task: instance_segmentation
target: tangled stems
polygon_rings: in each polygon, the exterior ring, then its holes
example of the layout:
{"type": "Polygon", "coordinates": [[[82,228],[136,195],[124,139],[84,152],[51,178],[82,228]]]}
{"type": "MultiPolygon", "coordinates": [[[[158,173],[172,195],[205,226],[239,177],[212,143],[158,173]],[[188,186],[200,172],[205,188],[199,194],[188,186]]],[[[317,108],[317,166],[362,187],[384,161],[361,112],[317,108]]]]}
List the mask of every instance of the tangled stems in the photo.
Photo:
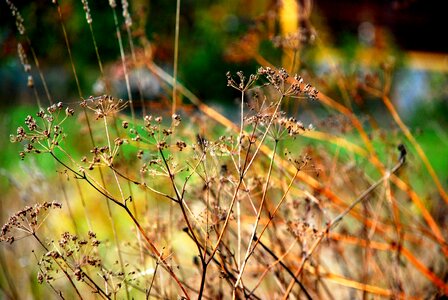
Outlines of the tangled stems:
{"type": "MultiPolygon", "coordinates": [[[[364,191],[356,200],[352,202],[350,206],[344,211],[328,223],[324,231],[319,236],[315,242],[313,243],[308,252],[305,253],[300,264],[295,273],[293,277],[297,278],[301,273],[306,262],[308,260],[325,237],[329,234],[330,230],[337,226],[345,216],[351,212],[355,206],[362,202],[371,193],[382,183],[390,178],[394,174],[403,166],[406,161],[406,156],[407,154],[405,146],[401,144],[398,147],[400,154],[399,160],[397,164],[381,178],[364,191]]],[[[288,299],[289,295],[291,292],[295,282],[293,279],[288,286],[284,294],[282,299],[284,300],[288,299]]]]}
{"type": "MultiPolygon", "coordinates": [[[[75,290],[79,298],[83,300],[83,298],[79,290],[76,286],[72,278],[73,277],[68,274],[67,269],[74,273],[77,279],[77,280],[81,280],[94,290],[94,292],[100,294],[104,298],[111,299],[108,293],[107,293],[79,266],[74,267],[67,261],[68,257],[68,253],[67,256],[63,255],[56,251],[50,251],[41,240],[37,237],[36,233],[32,233],[33,236],[43,248],[47,252],[46,256],[48,256],[57,264],[59,268],[64,274],[67,278],[75,290]],[[62,265],[58,258],[61,258],[65,265],[62,265]],[[87,281],[82,279],[86,278],[87,281]]],[[[100,244],[98,242],[96,245],[100,244]]],[[[79,244],[81,245],[81,241],[79,244]]]]}
{"type": "MultiPolygon", "coordinates": [[[[83,299],[78,289],[74,283],[71,277],[67,272],[60,264],[57,260],[53,258],[53,259],[58,265],[61,270],[67,278],[73,287],[76,292],[76,293],[80,299],[83,299]]],[[[32,235],[44,249],[48,252],[49,250],[37,236],[35,232],[33,232],[32,235]]]]}
{"type": "MultiPolygon", "coordinates": [[[[271,183],[275,168],[279,140],[286,136],[296,136],[305,130],[301,123],[292,118],[285,118],[280,109],[283,100],[298,91],[299,86],[294,87],[285,81],[287,76],[283,73],[276,75],[276,71],[266,70],[269,75],[268,80],[275,84],[275,91],[279,96],[261,111],[255,110],[256,115],[249,118],[244,117],[245,93],[259,75],[251,77],[248,84],[242,78],[241,97],[241,124],[238,136],[220,137],[216,144],[202,139],[192,146],[194,150],[203,150],[198,155],[194,155],[195,163],[187,163],[189,175],[181,181],[171,148],[181,151],[189,145],[182,140],[175,142],[170,142],[174,129],[180,121],[180,115],[172,115],[173,120],[170,128],[162,129],[162,117],[144,116],[144,126],[130,129],[131,138],[138,146],[137,158],[143,162],[140,172],[143,178],[135,181],[136,176],[120,172],[120,162],[115,159],[120,153],[120,146],[124,143],[128,143],[128,139],[119,137],[114,140],[107,118],[114,115],[125,107],[125,103],[108,96],[91,97],[81,103],[82,108],[92,110],[97,120],[103,119],[105,147],[95,146],[90,152],[94,155],[91,161],[84,157],[80,160],[88,165],[89,170],[99,167],[109,168],[115,180],[114,184],[122,197],[118,198],[107,188],[102,175],[103,168],[99,168],[102,182],[75,161],[71,155],[56,142],[51,143],[52,135],[43,135],[36,145],[48,153],[79,180],[85,181],[106,199],[107,204],[113,203],[125,210],[143,238],[145,247],[152,255],[179,285],[185,297],[189,298],[187,291],[197,293],[199,298],[205,297],[206,283],[213,278],[210,274],[213,270],[208,268],[211,262],[215,262],[220,270],[226,274],[226,280],[234,293],[243,293],[250,298],[257,298],[249,288],[243,284],[242,277],[245,273],[245,267],[259,242],[256,237],[263,235],[264,227],[260,235],[258,229],[263,211],[268,205],[268,188],[271,183]],[[199,258],[198,263],[201,278],[198,290],[194,290],[185,282],[179,280],[166,260],[156,247],[128,204],[132,199],[132,195],[127,197],[120,185],[119,176],[129,183],[137,184],[177,204],[188,234],[196,245],[199,258]],[[206,221],[206,230],[200,226],[200,220],[196,218],[186,201],[187,185],[195,173],[204,181],[206,221]],[[276,144],[270,157],[269,170],[264,174],[261,201],[256,207],[250,192],[252,176],[252,171],[260,161],[260,155],[266,145],[266,138],[272,138],[276,144]],[[241,201],[244,197],[242,190],[246,191],[256,217],[248,238],[244,258],[241,249],[244,234],[241,229],[241,201]],[[159,176],[170,181],[168,193],[147,185],[143,176],[146,174],[159,176]],[[233,165],[232,171],[227,169],[228,161],[224,160],[219,173],[210,172],[207,160],[210,153],[210,157],[228,155],[233,165]],[[227,240],[227,234],[235,235],[231,226],[234,205],[237,204],[238,240],[238,254],[234,255],[234,250],[227,240]],[[219,175],[220,183],[216,194],[212,184],[219,175]],[[225,209],[220,207],[220,197],[226,202],[225,209]],[[151,149],[156,146],[157,152],[147,153],[145,149],[151,149]],[[50,140],[48,147],[40,143],[50,140]],[[213,216],[213,204],[218,214],[213,216]],[[213,239],[209,234],[209,229],[213,231],[213,239]],[[205,175],[200,174],[200,168],[204,171],[205,175]],[[220,195],[222,186],[224,194],[220,195]],[[224,182],[230,183],[227,188],[224,182]]],[[[17,141],[25,141],[31,136],[21,130],[17,136],[17,141]]],[[[122,121],[122,127],[127,130],[129,121],[122,121]]],[[[30,130],[33,131],[34,123],[29,120],[30,130]]],[[[284,202],[288,188],[279,203],[284,202]]],[[[216,163],[220,163],[219,159],[213,158],[216,163]]]]}
{"type": "MultiPolygon", "coordinates": [[[[21,239],[28,236],[32,236],[46,252],[46,253],[39,264],[40,266],[42,261],[46,265],[43,272],[38,274],[38,282],[41,283],[45,280],[49,283],[53,278],[46,273],[55,269],[48,265],[52,265],[50,261],[54,261],[70,282],[79,298],[83,299],[80,292],[69,273],[70,272],[74,275],[78,281],[85,278],[84,282],[97,293],[101,294],[104,298],[109,298],[107,294],[99,287],[91,277],[87,275],[81,267],[81,263],[76,265],[70,264],[69,257],[73,257],[75,250],[65,251],[69,248],[64,248],[62,252],[58,250],[50,251],[38,236],[36,231],[42,226],[46,219],[50,210],[63,207],[59,202],[45,202],[36,204],[33,206],[27,206],[17,212],[1,227],[0,240],[12,243],[16,240],[21,239]],[[25,233],[25,236],[17,236],[13,232],[25,233]]],[[[64,233],[63,238],[59,241],[59,245],[65,246],[70,242],[77,242],[77,246],[82,247],[88,243],[84,240],[79,240],[77,236],[64,233]]],[[[101,260],[88,256],[82,256],[82,261],[91,266],[99,266],[101,260]]],[[[101,243],[96,240],[96,236],[93,232],[89,232],[89,238],[93,247],[96,247],[101,243]]],[[[63,299],[62,293],[52,289],[63,299]]]]}
{"type": "Polygon", "coordinates": [[[185,288],[176,275],[172,269],[167,263],[165,259],[162,259],[159,251],[155,245],[154,245],[141,225],[129,208],[127,204],[128,201],[132,201],[132,197],[129,197],[122,202],[116,199],[107,193],[103,191],[95,184],[88,178],[85,172],[80,173],[69,166],[62,161],[55,155],[53,151],[50,151],[50,153],[54,159],[68,170],[74,174],[76,179],[84,180],[92,187],[98,192],[118,206],[125,210],[125,211],[131,219],[134,224],[142,235],[148,246],[151,253],[156,257],[160,257],[160,262],[161,261],[164,268],[171,276],[182,291],[184,295],[187,299],[190,299],[189,295],[185,288]]]}

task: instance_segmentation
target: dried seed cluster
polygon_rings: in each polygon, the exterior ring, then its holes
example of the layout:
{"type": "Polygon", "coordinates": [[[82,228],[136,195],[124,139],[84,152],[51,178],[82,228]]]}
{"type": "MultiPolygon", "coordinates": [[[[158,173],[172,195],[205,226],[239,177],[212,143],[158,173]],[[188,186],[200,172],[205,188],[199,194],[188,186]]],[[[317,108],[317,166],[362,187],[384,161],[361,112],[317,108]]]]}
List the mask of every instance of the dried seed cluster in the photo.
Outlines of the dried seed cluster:
{"type": "Polygon", "coordinates": [[[26,236],[34,234],[38,228],[43,224],[38,221],[45,220],[45,216],[42,214],[46,214],[50,209],[61,208],[63,204],[56,202],[45,202],[37,204],[33,206],[27,206],[13,215],[9,219],[3,226],[1,230],[0,237],[0,241],[4,241],[8,242],[12,244],[16,239],[24,237],[22,236],[15,236],[12,231],[15,230],[22,233],[26,233],[26,236]]]}
{"type": "Polygon", "coordinates": [[[55,273],[59,273],[59,268],[64,268],[69,275],[79,281],[86,281],[87,272],[86,271],[88,267],[92,267],[101,272],[102,262],[96,253],[99,252],[93,249],[97,249],[101,242],[97,240],[95,232],[89,231],[87,239],[82,239],[76,235],[65,232],[61,234],[61,237],[56,244],[52,243],[54,249],[48,251],[43,255],[38,264],[40,268],[37,277],[39,283],[45,282],[50,283],[55,279],[55,273]]]}
{"type": "Polygon", "coordinates": [[[261,78],[261,76],[267,79],[270,84],[281,94],[284,96],[297,96],[300,94],[304,94],[308,96],[312,99],[317,99],[318,91],[313,87],[309,84],[305,84],[303,78],[296,73],[292,79],[285,69],[281,68],[278,70],[268,67],[260,67],[257,72],[261,78]]]}
{"type": "Polygon", "coordinates": [[[92,19],[89,6],[87,0],[81,0],[82,4],[83,4],[83,8],[85,12],[86,16],[86,20],[88,24],[91,24],[92,23],[92,19]]]}
{"type": "Polygon", "coordinates": [[[83,100],[80,105],[84,108],[88,108],[94,112],[97,120],[103,118],[114,115],[120,111],[127,107],[127,102],[120,99],[116,99],[109,95],[105,95],[97,97],[90,96],[87,100],[83,100]]]}
{"type": "Polygon", "coordinates": [[[6,2],[10,9],[12,16],[15,17],[16,21],[16,26],[18,30],[21,35],[24,35],[26,31],[25,28],[24,24],[24,20],[22,16],[15,5],[9,0],[6,0],[6,2]]]}
{"type": "Polygon", "coordinates": [[[66,118],[74,115],[74,109],[66,107],[64,116],[61,121],[59,119],[64,107],[62,102],[59,102],[48,107],[46,111],[41,110],[37,112],[36,117],[29,115],[26,117],[24,122],[27,128],[21,126],[17,128],[16,135],[10,135],[11,142],[16,142],[25,143],[24,149],[20,154],[21,158],[23,159],[27,153],[34,153],[38,154],[44,152],[48,152],[53,151],[54,147],[58,146],[65,136],[63,132],[62,125],[66,118]]]}

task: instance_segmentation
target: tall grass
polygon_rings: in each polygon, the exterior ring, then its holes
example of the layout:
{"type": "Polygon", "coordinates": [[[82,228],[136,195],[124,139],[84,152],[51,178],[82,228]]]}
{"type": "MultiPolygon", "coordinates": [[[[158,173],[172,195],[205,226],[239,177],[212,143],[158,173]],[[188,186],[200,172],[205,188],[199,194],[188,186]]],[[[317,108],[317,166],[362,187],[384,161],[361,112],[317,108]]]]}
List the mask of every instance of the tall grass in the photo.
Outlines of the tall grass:
{"type": "MultiPolygon", "coordinates": [[[[258,47],[257,39],[263,38],[263,32],[249,32],[245,38],[229,46],[229,52],[237,51],[262,65],[251,74],[241,72],[222,74],[222,84],[235,91],[238,98],[232,109],[232,119],[203,102],[178,80],[179,45],[181,2],[176,5],[173,77],[146,54],[151,51],[145,42],[134,44],[133,24],[127,1],[120,6],[109,0],[114,27],[110,35],[120,53],[119,64],[126,86],[126,101],[110,94],[113,90],[111,76],[105,70],[95,28],[95,20],[87,1],[82,1],[85,19],[105,94],[86,96],[78,77],[79,69],[72,54],[71,35],[65,24],[66,19],[58,1],[53,2],[64,45],[79,98],[73,101],[52,94],[31,40],[26,34],[26,22],[13,2],[6,0],[18,28],[18,53],[36,102],[36,112],[30,113],[11,135],[11,141],[21,146],[20,156],[29,166],[26,180],[17,180],[15,173],[4,172],[12,187],[3,198],[0,264],[3,276],[0,285],[3,296],[13,299],[32,297],[131,299],[164,298],[234,299],[414,298],[437,298],[448,293],[446,258],[448,250],[443,212],[447,203],[446,191],[426,154],[398,114],[391,99],[392,67],[375,70],[383,75],[381,82],[367,80],[356,83],[356,89],[381,101],[398,129],[379,128],[366,122],[356,113],[349,82],[336,78],[340,101],[325,94],[326,85],[337,72],[322,79],[310,75],[302,77],[286,71],[300,69],[304,75],[302,52],[305,46],[326,50],[310,21],[311,5],[284,2],[307,12],[294,16],[302,19],[295,35],[283,28],[273,42],[282,48],[282,62],[291,66],[274,66],[258,47]],[[168,92],[168,103],[161,100],[157,109],[144,98],[142,70],[149,71],[168,92]],[[304,106],[320,107],[334,114],[334,118],[314,117],[314,125],[296,120],[304,106]],[[414,176],[427,174],[425,194],[417,191],[414,176]],[[48,159],[51,175],[42,175],[36,161],[48,159]],[[138,86],[139,102],[133,101],[131,86],[138,86]],[[35,84],[35,73],[39,76],[39,85],[35,84]],[[46,100],[40,98],[41,86],[46,100]],[[33,64],[27,61],[30,52],[33,64]]],[[[286,27],[287,11],[284,6],[279,12],[266,10],[264,18],[268,36],[270,18],[286,27]]]]}

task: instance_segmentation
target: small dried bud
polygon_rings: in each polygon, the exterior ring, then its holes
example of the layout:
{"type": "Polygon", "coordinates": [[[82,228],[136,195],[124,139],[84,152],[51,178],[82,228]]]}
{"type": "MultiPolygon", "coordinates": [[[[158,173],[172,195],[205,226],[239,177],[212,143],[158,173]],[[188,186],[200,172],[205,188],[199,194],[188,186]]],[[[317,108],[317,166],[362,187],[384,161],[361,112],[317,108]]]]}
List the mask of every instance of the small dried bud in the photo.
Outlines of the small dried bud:
{"type": "Polygon", "coordinates": [[[117,146],[121,146],[124,142],[124,140],[120,138],[116,138],[114,141],[115,145],[117,146]]]}
{"type": "Polygon", "coordinates": [[[140,159],[142,159],[144,152],[143,150],[139,150],[137,154],[137,158],[140,159]]]}
{"type": "Polygon", "coordinates": [[[177,140],[176,145],[179,149],[181,151],[187,146],[185,142],[183,141],[178,141],[177,140]]]}
{"type": "Polygon", "coordinates": [[[132,25],[132,20],[128,9],[129,5],[128,1],[126,0],[122,0],[123,16],[125,20],[125,23],[127,27],[131,27],[132,25]]]}
{"type": "Polygon", "coordinates": [[[163,131],[162,131],[165,136],[168,136],[172,134],[173,133],[171,129],[163,129],[163,131]]]}
{"type": "Polygon", "coordinates": [[[90,11],[87,0],[81,0],[82,4],[83,4],[83,8],[86,14],[86,20],[88,24],[91,24],[92,22],[92,20],[91,16],[90,11]]]}
{"type": "Polygon", "coordinates": [[[181,116],[177,114],[173,114],[172,116],[173,124],[174,126],[178,126],[180,124],[181,120],[181,116]]]}
{"type": "Polygon", "coordinates": [[[29,76],[28,74],[27,85],[29,88],[33,88],[34,87],[34,83],[33,78],[30,74],[29,76]]]}
{"type": "Polygon", "coordinates": [[[123,121],[122,123],[122,127],[125,129],[127,129],[129,125],[129,122],[127,121],[123,121]]]}
{"type": "Polygon", "coordinates": [[[72,108],[67,107],[65,111],[67,117],[68,116],[73,116],[74,114],[74,109],[72,108]]]}
{"type": "Polygon", "coordinates": [[[157,143],[157,147],[158,149],[162,149],[166,148],[167,145],[165,141],[161,141],[157,143]]]}

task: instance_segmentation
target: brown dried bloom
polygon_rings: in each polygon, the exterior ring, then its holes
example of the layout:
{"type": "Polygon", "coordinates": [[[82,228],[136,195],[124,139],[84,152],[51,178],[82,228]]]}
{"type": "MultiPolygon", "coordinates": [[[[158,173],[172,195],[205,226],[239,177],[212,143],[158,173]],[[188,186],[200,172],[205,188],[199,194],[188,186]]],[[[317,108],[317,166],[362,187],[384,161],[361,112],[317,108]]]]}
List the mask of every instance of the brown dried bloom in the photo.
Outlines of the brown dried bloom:
{"type": "Polygon", "coordinates": [[[312,158],[309,154],[305,153],[304,155],[293,155],[291,151],[289,151],[286,148],[284,154],[288,161],[291,162],[298,172],[299,171],[304,171],[313,173],[317,176],[319,176],[319,170],[312,162],[312,158]]]}
{"type": "Polygon", "coordinates": [[[239,71],[235,74],[237,74],[239,80],[238,84],[232,76],[230,72],[226,72],[227,82],[227,86],[228,86],[232,87],[240,91],[246,91],[256,82],[258,78],[258,74],[252,74],[250,75],[248,81],[247,79],[242,71],[239,71]]]}
{"type": "Polygon", "coordinates": [[[181,120],[182,120],[180,115],[176,114],[173,114],[172,116],[173,126],[176,127],[180,124],[181,120]]]}
{"type": "Polygon", "coordinates": [[[66,118],[74,114],[74,110],[70,108],[66,108],[64,117],[60,121],[59,117],[63,111],[63,105],[61,101],[48,107],[46,111],[41,110],[37,112],[36,117],[29,115],[26,117],[24,122],[26,127],[21,126],[17,128],[16,135],[10,135],[10,142],[27,142],[24,146],[24,151],[20,154],[23,159],[26,153],[37,153],[50,152],[59,145],[61,141],[65,138],[65,134],[63,132],[62,124],[66,118]]]}
{"type": "Polygon", "coordinates": [[[90,9],[88,5],[88,1],[86,0],[81,0],[82,4],[83,4],[83,8],[86,14],[86,19],[88,24],[91,24],[92,22],[92,18],[90,13],[90,9]]]}
{"type": "Polygon", "coordinates": [[[110,4],[111,8],[115,8],[116,6],[116,1],[114,0],[109,0],[109,6],[110,4]]]}
{"type": "Polygon", "coordinates": [[[132,25],[132,21],[131,16],[129,12],[129,4],[127,0],[122,0],[122,2],[123,16],[125,20],[125,24],[129,29],[132,25]]]}
{"type": "Polygon", "coordinates": [[[90,280],[87,276],[86,272],[88,268],[93,268],[100,269],[102,265],[100,258],[96,255],[97,251],[92,251],[93,249],[98,247],[101,242],[97,240],[96,235],[94,232],[89,231],[87,239],[81,238],[76,235],[66,232],[62,233],[60,239],[55,243],[53,242],[54,249],[47,252],[40,259],[39,264],[41,271],[38,275],[38,279],[39,283],[50,282],[57,276],[52,276],[52,273],[57,273],[60,266],[64,266],[65,272],[67,272],[69,276],[73,276],[77,281],[90,280]]]}
{"type": "Polygon", "coordinates": [[[6,0],[6,2],[10,9],[12,16],[15,17],[16,21],[16,26],[18,30],[21,35],[24,35],[26,31],[25,28],[24,24],[24,20],[17,8],[10,0],[6,0]]]}
{"type": "Polygon", "coordinates": [[[293,221],[287,221],[288,231],[296,237],[303,241],[310,240],[314,240],[320,237],[321,233],[314,225],[302,220],[297,220],[293,221]]]}
{"type": "Polygon", "coordinates": [[[23,67],[25,72],[28,73],[31,71],[31,65],[29,64],[27,56],[25,51],[21,43],[18,43],[17,48],[19,59],[23,67]]]}
{"type": "Polygon", "coordinates": [[[63,204],[56,202],[44,202],[42,203],[36,204],[33,206],[27,206],[13,215],[8,220],[3,226],[1,230],[0,237],[0,241],[4,241],[12,243],[16,240],[18,240],[30,235],[33,235],[43,223],[46,218],[48,214],[50,209],[61,208],[63,204]],[[20,232],[22,235],[17,236],[12,233],[15,231],[20,232]]]}
{"type": "Polygon", "coordinates": [[[306,95],[312,99],[317,99],[318,91],[313,87],[309,84],[304,84],[304,81],[302,77],[296,74],[292,79],[285,69],[281,68],[277,70],[269,67],[259,67],[257,74],[264,77],[268,80],[269,84],[273,86],[276,90],[284,96],[292,97],[301,95],[306,95]]]}
{"type": "Polygon", "coordinates": [[[292,117],[287,117],[285,112],[275,110],[276,104],[274,103],[267,103],[266,100],[261,101],[255,96],[249,104],[250,114],[245,117],[245,122],[251,125],[263,134],[270,123],[272,124],[269,128],[269,136],[273,139],[277,141],[281,140],[287,137],[295,137],[313,128],[311,124],[307,129],[300,120],[299,121],[292,117]]]}
{"type": "Polygon", "coordinates": [[[90,96],[87,100],[83,100],[80,105],[91,110],[95,113],[97,120],[105,117],[113,115],[124,109],[127,105],[127,103],[121,99],[116,99],[111,96],[107,95],[96,97],[90,96]]]}

